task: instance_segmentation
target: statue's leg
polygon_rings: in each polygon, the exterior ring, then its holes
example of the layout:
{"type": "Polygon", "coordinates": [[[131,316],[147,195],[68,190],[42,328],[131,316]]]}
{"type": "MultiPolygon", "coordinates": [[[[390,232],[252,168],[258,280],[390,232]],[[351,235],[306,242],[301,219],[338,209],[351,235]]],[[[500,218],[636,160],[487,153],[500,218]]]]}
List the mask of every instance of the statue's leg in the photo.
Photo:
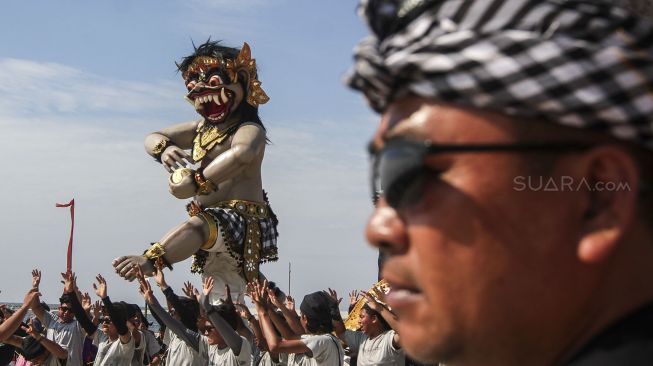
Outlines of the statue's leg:
{"type": "MultiPolygon", "coordinates": [[[[176,263],[184,260],[194,254],[206,242],[209,237],[209,226],[205,220],[198,216],[193,216],[187,221],[174,228],[164,236],[160,243],[166,253],[162,257],[170,264],[176,263]]],[[[119,275],[129,280],[134,280],[138,267],[146,275],[151,275],[154,269],[152,263],[142,255],[117,257],[113,262],[114,267],[119,275]]]]}

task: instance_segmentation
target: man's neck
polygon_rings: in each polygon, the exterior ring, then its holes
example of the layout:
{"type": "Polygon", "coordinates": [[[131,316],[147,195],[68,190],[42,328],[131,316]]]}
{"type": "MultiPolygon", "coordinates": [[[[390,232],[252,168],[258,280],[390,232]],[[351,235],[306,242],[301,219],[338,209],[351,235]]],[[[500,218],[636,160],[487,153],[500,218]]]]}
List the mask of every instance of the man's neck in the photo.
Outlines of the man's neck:
{"type": "Polygon", "coordinates": [[[384,329],[380,328],[377,328],[370,330],[367,335],[369,339],[373,339],[384,333],[384,329]]]}

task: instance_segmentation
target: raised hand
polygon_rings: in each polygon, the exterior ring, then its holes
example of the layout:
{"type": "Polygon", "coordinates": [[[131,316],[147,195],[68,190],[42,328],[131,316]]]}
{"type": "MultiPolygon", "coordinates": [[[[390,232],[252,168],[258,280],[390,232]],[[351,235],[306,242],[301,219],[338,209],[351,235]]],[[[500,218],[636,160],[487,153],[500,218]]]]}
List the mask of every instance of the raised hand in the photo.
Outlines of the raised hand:
{"type": "Polygon", "coordinates": [[[107,297],[107,285],[106,281],[102,275],[98,274],[96,277],[98,284],[93,283],[93,287],[97,296],[101,298],[103,298],[107,297]]]}
{"type": "MultiPolygon", "coordinates": [[[[38,289],[32,288],[27,293],[24,298],[23,305],[24,306],[26,306],[30,308],[34,308],[36,304],[40,301],[40,298],[39,298],[41,294],[39,293],[38,289]]],[[[4,310],[3,308],[3,314],[4,312],[5,308],[4,310]]],[[[7,318],[7,316],[4,317],[7,318]]]]}
{"type": "Polygon", "coordinates": [[[192,298],[195,296],[195,292],[197,291],[193,284],[189,281],[186,281],[182,289],[183,292],[187,297],[192,298]]]}
{"type": "Polygon", "coordinates": [[[155,281],[157,284],[161,289],[161,290],[165,290],[168,286],[165,280],[165,276],[163,271],[164,265],[163,261],[160,259],[158,259],[155,264],[155,270],[154,277],[155,281]]]}
{"type": "Polygon", "coordinates": [[[349,293],[349,304],[352,305],[356,304],[358,302],[362,295],[362,291],[354,290],[349,293]]]}
{"type": "Polygon", "coordinates": [[[38,292],[41,279],[41,271],[37,269],[33,269],[35,270],[32,270],[32,288],[36,289],[38,292]]]}
{"type": "Polygon", "coordinates": [[[90,296],[86,291],[81,297],[81,305],[85,312],[89,312],[91,309],[92,305],[92,301],[90,296]]]}
{"type": "Polygon", "coordinates": [[[343,298],[338,298],[337,292],[334,290],[330,288],[328,288],[328,293],[331,298],[336,301],[339,306],[343,298]]]}
{"type": "Polygon", "coordinates": [[[274,290],[269,288],[266,288],[267,295],[269,300],[270,300],[271,304],[280,309],[280,308],[284,306],[284,305],[274,293],[274,290]]]}
{"type": "Polygon", "coordinates": [[[259,280],[251,281],[247,286],[247,293],[250,298],[255,305],[258,311],[265,310],[268,308],[268,300],[266,291],[267,285],[267,279],[262,285],[259,280]]]}
{"type": "Polygon", "coordinates": [[[99,319],[101,315],[102,308],[102,304],[101,301],[96,301],[92,307],[93,318],[95,319],[99,319]]]}
{"type": "Polygon", "coordinates": [[[296,311],[295,308],[295,301],[293,297],[289,295],[287,295],[286,298],[286,305],[285,303],[286,308],[294,312],[296,311]]]}
{"type": "Polygon", "coordinates": [[[386,295],[381,289],[377,287],[373,287],[371,290],[374,296],[377,300],[378,303],[379,301],[382,305],[383,304],[386,302],[386,295]]]}
{"type": "Polygon", "coordinates": [[[251,313],[245,304],[241,303],[234,303],[234,305],[240,317],[244,319],[249,319],[252,315],[251,313]]]}
{"type": "Polygon", "coordinates": [[[367,304],[370,308],[371,309],[377,312],[381,312],[383,309],[383,305],[376,300],[372,295],[366,292],[362,292],[362,293],[365,298],[367,302],[367,304]]]}
{"type": "Polygon", "coordinates": [[[224,303],[233,305],[234,304],[232,299],[229,285],[225,283],[225,288],[226,298],[224,299],[224,303]]]}
{"type": "Polygon", "coordinates": [[[151,304],[155,302],[155,299],[152,291],[151,286],[147,280],[144,277],[143,273],[139,270],[137,273],[137,277],[136,277],[139,283],[140,287],[139,286],[139,291],[147,303],[151,304]]]}
{"type": "Polygon", "coordinates": [[[213,277],[208,276],[210,277],[206,277],[203,282],[203,292],[204,296],[208,296],[210,293],[214,286],[214,281],[213,277]]]}
{"type": "Polygon", "coordinates": [[[60,273],[63,279],[64,287],[64,292],[66,293],[70,293],[75,292],[76,286],[76,277],[74,273],[69,271],[68,271],[64,273],[60,273]]]}

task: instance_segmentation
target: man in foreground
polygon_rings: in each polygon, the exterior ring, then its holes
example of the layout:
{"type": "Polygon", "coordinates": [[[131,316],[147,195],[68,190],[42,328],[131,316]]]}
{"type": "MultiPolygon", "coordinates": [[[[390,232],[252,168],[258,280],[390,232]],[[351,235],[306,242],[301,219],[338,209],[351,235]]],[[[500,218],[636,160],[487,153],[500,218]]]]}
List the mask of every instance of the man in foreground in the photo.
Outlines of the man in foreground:
{"type": "Polygon", "coordinates": [[[398,331],[407,354],[421,361],[451,365],[650,365],[653,359],[653,288],[648,281],[653,274],[653,200],[651,196],[653,165],[653,71],[653,23],[607,1],[542,0],[412,1],[362,1],[361,10],[374,34],[356,49],[356,67],[348,83],[363,92],[373,108],[383,116],[372,142],[374,193],[382,194],[366,230],[369,241],[389,255],[382,273],[393,289],[386,300],[399,317],[398,331]]]}

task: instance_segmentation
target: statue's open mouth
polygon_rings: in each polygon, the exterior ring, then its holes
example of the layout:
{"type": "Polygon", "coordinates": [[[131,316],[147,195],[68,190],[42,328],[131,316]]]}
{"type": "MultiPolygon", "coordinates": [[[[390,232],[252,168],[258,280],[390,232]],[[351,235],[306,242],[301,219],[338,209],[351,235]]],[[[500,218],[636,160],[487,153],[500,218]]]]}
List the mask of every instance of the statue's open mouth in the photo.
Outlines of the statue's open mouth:
{"type": "Polygon", "coordinates": [[[233,101],[233,92],[223,87],[218,87],[214,88],[210,87],[206,87],[199,91],[194,90],[189,93],[186,98],[194,107],[196,111],[206,119],[209,123],[219,123],[225,120],[230,111],[233,101]]]}

